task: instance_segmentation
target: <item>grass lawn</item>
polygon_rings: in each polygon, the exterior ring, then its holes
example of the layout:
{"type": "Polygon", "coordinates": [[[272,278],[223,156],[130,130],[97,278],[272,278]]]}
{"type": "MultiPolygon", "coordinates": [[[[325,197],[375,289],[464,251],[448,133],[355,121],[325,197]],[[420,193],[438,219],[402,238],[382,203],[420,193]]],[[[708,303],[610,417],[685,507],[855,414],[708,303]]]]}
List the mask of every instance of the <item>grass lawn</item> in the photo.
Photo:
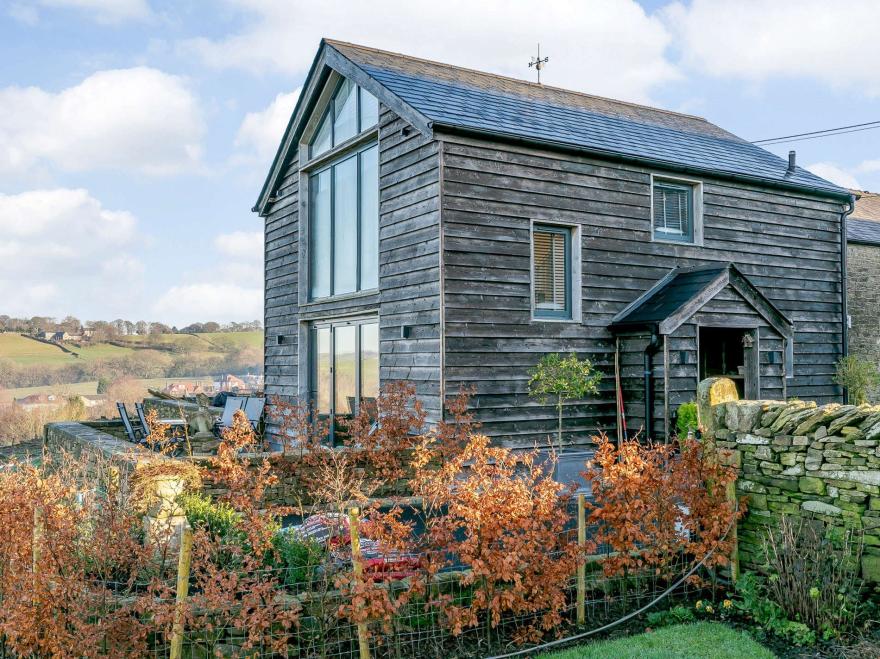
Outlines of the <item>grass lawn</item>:
{"type": "Polygon", "coordinates": [[[607,641],[602,641],[554,653],[539,655],[543,659],[705,659],[773,659],[775,655],[752,639],[744,632],[735,630],[720,623],[703,622],[701,623],[670,626],[656,631],[607,641]]]}

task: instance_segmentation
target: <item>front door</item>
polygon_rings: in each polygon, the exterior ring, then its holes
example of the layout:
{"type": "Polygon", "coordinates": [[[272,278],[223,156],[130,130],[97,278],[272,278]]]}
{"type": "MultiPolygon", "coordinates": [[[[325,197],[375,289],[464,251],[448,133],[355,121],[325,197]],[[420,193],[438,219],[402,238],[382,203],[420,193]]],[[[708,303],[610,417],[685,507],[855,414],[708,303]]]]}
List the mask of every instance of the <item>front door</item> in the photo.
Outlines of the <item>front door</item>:
{"type": "Polygon", "coordinates": [[[755,399],[760,398],[759,383],[759,366],[757,332],[752,328],[706,327],[699,327],[699,380],[715,376],[727,377],[735,382],[740,398],[755,399]]]}

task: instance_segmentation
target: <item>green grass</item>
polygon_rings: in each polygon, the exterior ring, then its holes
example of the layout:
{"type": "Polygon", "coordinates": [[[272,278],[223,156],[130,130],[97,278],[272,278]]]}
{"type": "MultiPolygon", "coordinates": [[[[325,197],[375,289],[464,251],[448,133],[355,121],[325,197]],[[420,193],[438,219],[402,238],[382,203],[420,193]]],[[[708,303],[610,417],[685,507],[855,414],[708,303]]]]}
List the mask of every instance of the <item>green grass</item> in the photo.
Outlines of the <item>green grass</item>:
{"type": "Polygon", "coordinates": [[[179,334],[120,337],[117,342],[134,344],[132,348],[104,343],[93,344],[85,343],[80,348],[68,343],[65,347],[79,354],[79,358],[64,352],[58,347],[30,339],[15,333],[0,333],[0,358],[7,358],[20,365],[37,365],[60,366],[75,363],[79,360],[92,361],[124,356],[132,353],[139,348],[157,344],[164,345],[175,344],[183,346],[195,357],[207,356],[223,353],[233,348],[245,346],[261,349],[263,345],[263,331],[252,332],[218,333],[209,333],[197,335],[179,334]]]}
{"type": "Polygon", "coordinates": [[[709,657],[713,659],[773,659],[775,655],[752,639],[744,632],[735,630],[721,623],[704,622],[693,624],[672,626],[634,636],[598,642],[558,652],[539,655],[542,659],[703,659],[709,657]]]}
{"type": "Polygon", "coordinates": [[[27,338],[15,333],[0,333],[0,357],[8,358],[22,365],[41,364],[62,365],[70,362],[75,358],[57,347],[27,338]]]}

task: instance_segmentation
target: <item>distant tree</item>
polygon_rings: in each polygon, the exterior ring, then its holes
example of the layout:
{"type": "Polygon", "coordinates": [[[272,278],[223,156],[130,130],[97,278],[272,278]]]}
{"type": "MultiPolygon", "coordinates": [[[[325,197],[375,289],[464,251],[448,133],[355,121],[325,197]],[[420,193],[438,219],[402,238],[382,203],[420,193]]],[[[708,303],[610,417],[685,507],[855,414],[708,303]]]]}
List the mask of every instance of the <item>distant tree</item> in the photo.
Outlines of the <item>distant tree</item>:
{"type": "Polygon", "coordinates": [[[220,331],[220,326],[218,322],[210,321],[203,324],[203,332],[210,333],[214,333],[220,331]]]}
{"type": "Polygon", "coordinates": [[[29,321],[28,332],[35,334],[41,332],[54,330],[55,325],[55,319],[48,317],[33,316],[29,321]]]}
{"type": "Polygon", "coordinates": [[[154,335],[169,334],[173,333],[174,331],[172,328],[160,322],[150,322],[149,333],[154,335]]]}
{"type": "Polygon", "coordinates": [[[107,393],[111,383],[108,377],[102,376],[98,378],[96,392],[98,394],[103,394],[107,393]]]}
{"type": "Polygon", "coordinates": [[[134,335],[136,326],[133,322],[126,320],[123,321],[126,335],[134,335]]]}
{"type": "Polygon", "coordinates": [[[115,320],[110,323],[114,329],[117,336],[126,334],[126,321],[120,318],[115,320]]]}
{"type": "Polygon", "coordinates": [[[60,330],[71,334],[79,334],[82,327],[81,321],[77,318],[71,315],[67,315],[59,324],[60,326],[60,330]]]}
{"type": "Polygon", "coordinates": [[[135,323],[135,331],[139,336],[143,336],[148,334],[150,328],[147,322],[143,320],[140,320],[135,323]]]}

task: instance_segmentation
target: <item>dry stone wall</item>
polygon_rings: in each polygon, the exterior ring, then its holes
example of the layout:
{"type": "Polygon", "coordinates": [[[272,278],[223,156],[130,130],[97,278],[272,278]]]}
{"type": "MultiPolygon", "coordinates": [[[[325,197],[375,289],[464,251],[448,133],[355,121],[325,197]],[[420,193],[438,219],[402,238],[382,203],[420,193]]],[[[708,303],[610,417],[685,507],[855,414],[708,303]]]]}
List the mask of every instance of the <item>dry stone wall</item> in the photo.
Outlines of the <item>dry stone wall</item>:
{"type": "Polygon", "coordinates": [[[749,512],[738,528],[741,567],[754,570],[762,563],[761,548],[768,527],[777,525],[782,515],[818,517],[838,527],[859,529],[864,536],[863,577],[880,583],[880,406],[860,406],[829,404],[818,407],[815,403],[798,401],[734,401],[711,405],[711,419],[704,419],[719,448],[740,471],[736,492],[748,499],[749,512]]]}

